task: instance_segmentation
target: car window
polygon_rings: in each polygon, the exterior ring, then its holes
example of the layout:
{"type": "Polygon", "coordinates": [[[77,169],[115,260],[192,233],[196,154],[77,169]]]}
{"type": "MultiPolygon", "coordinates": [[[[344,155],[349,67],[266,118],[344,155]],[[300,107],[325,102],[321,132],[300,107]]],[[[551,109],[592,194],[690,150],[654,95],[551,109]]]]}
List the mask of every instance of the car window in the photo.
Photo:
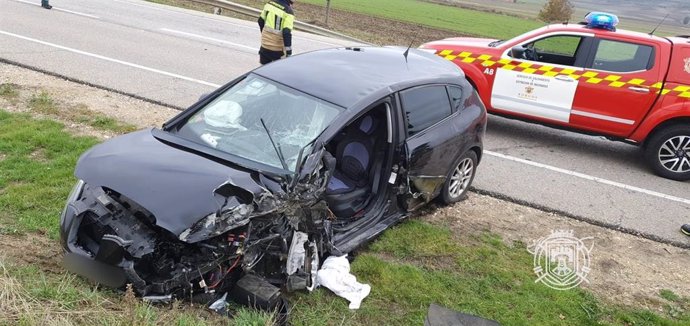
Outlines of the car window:
{"type": "Polygon", "coordinates": [[[532,48],[535,52],[534,57],[530,60],[540,62],[563,65],[573,66],[575,63],[577,51],[583,38],[579,36],[569,35],[557,35],[538,40],[525,46],[527,48],[532,48]]]}
{"type": "Polygon", "coordinates": [[[251,74],[244,80],[231,87],[193,115],[173,132],[188,140],[237,156],[274,167],[282,168],[281,156],[285,161],[288,169],[294,172],[300,150],[310,144],[333,120],[341,112],[340,108],[331,104],[275,82],[251,74]],[[277,144],[274,148],[270,138],[277,144]]]}
{"type": "Polygon", "coordinates": [[[651,68],[650,64],[653,60],[654,50],[652,46],[624,42],[600,39],[593,63],[590,68],[601,70],[616,72],[630,72],[647,70],[651,68]]]}
{"type": "Polygon", "coordinates": [[[408,136],[413,135],[425,129],[450,115],[451,111],[448,95],[444,86],[440,85],[420,87],[404,91],[400,93],[403,107],[406,115],[408,127],[408,136]]]}
{"type": "Polygon", "coordinates": [[[460,87],[454,86],[448,86],[448,91],[451,101],[452,108],[454,113],[455,112],[460,111],[462,108],[462,90],[460,87]]]}

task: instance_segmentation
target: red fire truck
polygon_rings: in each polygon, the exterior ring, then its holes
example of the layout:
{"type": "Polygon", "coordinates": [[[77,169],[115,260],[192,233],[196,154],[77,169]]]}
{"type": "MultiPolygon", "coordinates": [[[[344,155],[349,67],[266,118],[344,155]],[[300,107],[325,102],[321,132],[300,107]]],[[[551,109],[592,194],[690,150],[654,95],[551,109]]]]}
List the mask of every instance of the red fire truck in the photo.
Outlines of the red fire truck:
{"type": "Polygon", "coordinates": [[[618,17],[604,13],[589,13],[584,23],[550,25],[505,41],[473,38],[451,38],[424,44],[420,48],[436,54],[457,64],[477,90],[490,113],[585,133],[605,136],[610,139],[643,146],[645,158],[653,170],[660,176],[676,180],[690,180],[690,37],[662,37],[616,29],[618,17]]]}

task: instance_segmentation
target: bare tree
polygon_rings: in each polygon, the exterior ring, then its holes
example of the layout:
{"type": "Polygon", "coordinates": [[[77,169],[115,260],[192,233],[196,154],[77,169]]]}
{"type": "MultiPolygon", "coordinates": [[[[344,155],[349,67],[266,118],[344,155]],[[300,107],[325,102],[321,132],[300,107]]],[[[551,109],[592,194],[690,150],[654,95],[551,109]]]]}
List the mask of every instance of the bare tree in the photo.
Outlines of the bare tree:
{"type": "Polygon", "coordinates": [[[574,7],[569,0],[549,0],[542,9],[539,13],[538,18],[543,21],[548,23],[555,22],[562,22],[569,21],[574,11],[574,7]]]}

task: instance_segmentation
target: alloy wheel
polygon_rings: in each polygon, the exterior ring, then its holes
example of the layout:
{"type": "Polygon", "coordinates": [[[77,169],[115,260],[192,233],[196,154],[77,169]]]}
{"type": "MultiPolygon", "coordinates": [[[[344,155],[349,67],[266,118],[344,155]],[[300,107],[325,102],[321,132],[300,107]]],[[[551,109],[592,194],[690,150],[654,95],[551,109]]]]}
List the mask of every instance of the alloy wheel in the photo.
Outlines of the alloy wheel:
{"type": "Polygon", "coordinates": [[[681,135],[670,138],[663,143],[658,152],[658,159],[660,164],[666,169],[675,173],[683,173],[690,172],[690,136],[681,135]]]}
{"type": "Polygon", "coordinates": [[[448,188],[449,195],[453,198],[457,198],[468,188],[474,172],[474,161],[470,158],[464,158],[458,165],[455,169],[450,181],[451,181],[448,188]]]}

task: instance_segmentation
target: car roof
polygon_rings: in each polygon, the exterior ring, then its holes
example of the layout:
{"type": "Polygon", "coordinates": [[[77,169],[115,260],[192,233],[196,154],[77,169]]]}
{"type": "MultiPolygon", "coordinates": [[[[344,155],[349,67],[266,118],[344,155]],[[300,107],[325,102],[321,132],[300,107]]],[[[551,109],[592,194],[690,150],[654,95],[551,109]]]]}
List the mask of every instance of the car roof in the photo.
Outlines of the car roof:
{"type": "Polygon", "coordinates": [[[450,83],[461,84],[465,74],[455,65],[433,54],[410,48],[407,60],[403,54],[407,48],[400,47],[359,47],[357,48],[338,48],[314,51],[274,62],[256,69],[254,73],[281,83],[327,101],[346,108],[356,107],[358,103],[372,102],[398,90],[418,85],[436,83],[450,83]]]}

